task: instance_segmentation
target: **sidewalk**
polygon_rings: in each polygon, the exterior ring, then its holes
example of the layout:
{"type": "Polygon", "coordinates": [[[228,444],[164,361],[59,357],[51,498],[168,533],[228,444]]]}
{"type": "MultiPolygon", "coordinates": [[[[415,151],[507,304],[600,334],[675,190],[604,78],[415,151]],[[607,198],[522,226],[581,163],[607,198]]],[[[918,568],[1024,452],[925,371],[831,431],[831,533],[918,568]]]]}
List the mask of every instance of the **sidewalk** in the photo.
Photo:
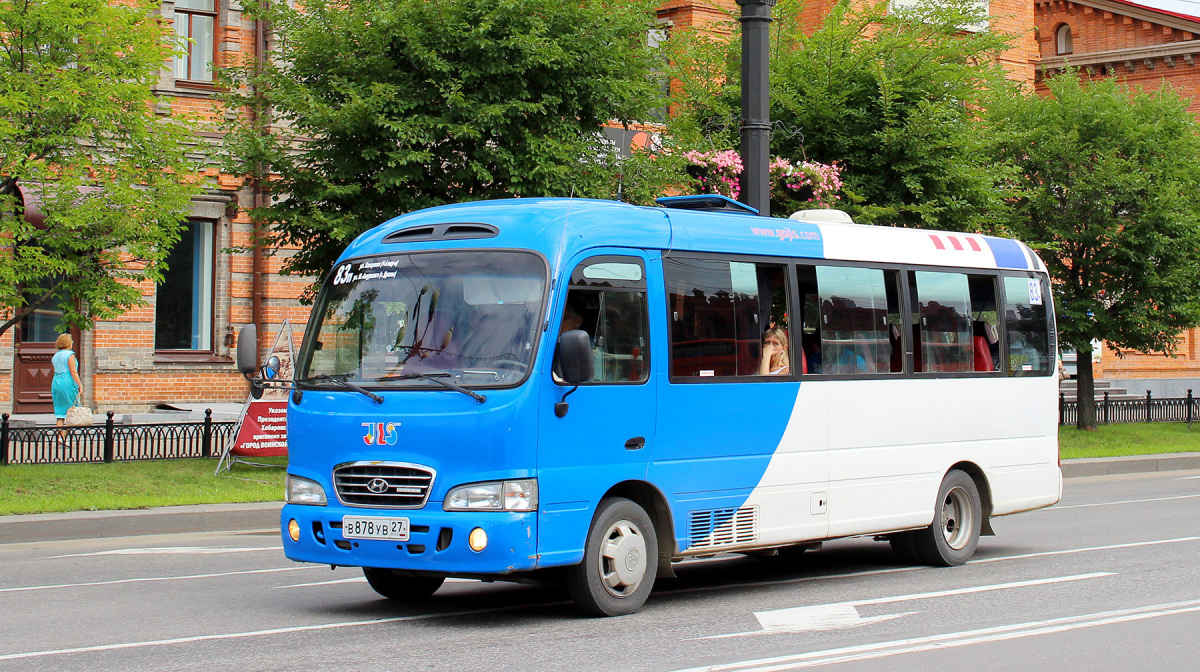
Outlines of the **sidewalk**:
{"type": "MultiPolygon", "coordinates": [[[[237,420],[243,407],[243,403],[231,403],[218,402],[199,404],[165,404],[151,412],[133,413],[114,413],[114,424],[146,424],[180,422],[203,422],[205,409],[213,410],[212,419],[216,422],[237,420]]],[[[52,426],[56,424],[55,417],[51,412],[42,414],[11,414],[9,418],[10,427],[52,426]]],[[[93,413],[93,424],[101,425],[106,422],[107,416],[105,412],[93,413]]]]}
{"type": "MultiPolygon", "coordinates": [[[[0,544],[159,534],[230,531],[279,530],[279,514],[283,502],[201,505],[114,511],[86,511],[66,513],[0,516],[0,544]]],[[[1161,455],[1066,460],[1062,464],[1063,477],[1072,478],[1105,475],[1167,471],[1200,470],[1200,452],[1161,455]]]]}

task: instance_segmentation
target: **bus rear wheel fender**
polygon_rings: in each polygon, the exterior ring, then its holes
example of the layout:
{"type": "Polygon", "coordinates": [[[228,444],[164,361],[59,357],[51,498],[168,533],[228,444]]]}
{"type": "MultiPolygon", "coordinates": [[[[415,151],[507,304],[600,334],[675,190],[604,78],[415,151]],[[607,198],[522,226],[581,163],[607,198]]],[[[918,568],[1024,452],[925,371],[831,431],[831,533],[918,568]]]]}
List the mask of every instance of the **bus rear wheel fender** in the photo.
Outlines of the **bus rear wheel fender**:
{"type": "Polygon", "coordinates": [[[438,590],[445,581],[445,577],[427,576],[416,576],[398,573],[390,569],[363,567],[363,573],[372,589],[381,595],[393,601],[404,602],[420,601],[430,597],[438,590]]]}
{"type": "Polygon", "coordinates": [[[652,590],[657,574],[658,545],[653,523],[643,508],[633,501],[622,497],[606,497],[600,502],[587,536],[583,561],[567,569],[566,585],[577,606],[587,613],[598,616],[616,616],[634,613],[642,606],[652,590]]]}
{"type": "Polygon", "coordinates": [[[983,510],[979,490],[973,478],[964,471],[952,469],[945,476],[939,488],[932,524],[926,528],[901,535],[898,543],[892,544],[902,558],[908,553],[907,544],[911,543],[912,549],[924,564],[939,566],[955,566],[963,564],[973,556],[978,544],[983,522],[983,510]],[[906,540],[903,535],[911,535],[906,540]]]}

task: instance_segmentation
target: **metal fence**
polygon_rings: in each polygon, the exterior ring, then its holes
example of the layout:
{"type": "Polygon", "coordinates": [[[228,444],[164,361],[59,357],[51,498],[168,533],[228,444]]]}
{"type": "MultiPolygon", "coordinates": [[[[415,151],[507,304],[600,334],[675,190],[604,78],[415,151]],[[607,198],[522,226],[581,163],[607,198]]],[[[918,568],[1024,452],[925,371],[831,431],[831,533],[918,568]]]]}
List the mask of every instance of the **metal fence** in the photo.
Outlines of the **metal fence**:
{"type": "Polygon", "coordinates": [[[110,410],[103,425],[63,427],[42,426],[32,427],[11,427],[7,412],[0,417],[0,465],[19,464],[54,464],[210,457],[222,454],[226,446],[235,439],[236,422],[213,422],[211,409],[206,409],[204,421],[198,422],[139,424],[115,424],[110,410]]]}
{"type": "MultiPolygon", "coordinates": [[[[1144,399],[1136,399],[1110,400],[1108,392],[1096,404],[1096,418],[1098,423],[1103,424],[1142,422],[1186,422],[1190,425],[1195,420],[1200,420],[1200,408],[1196,405],[1200,399],[1194,398],[1190,388],[1186,397],[1154,399],[1148,390],[1144,399]]],[[[1060,393],[1059,408],[1059,425],[1075,425],[1078,419],[1078,401],[1065,401],[1065,394],[1060,393]]]]}

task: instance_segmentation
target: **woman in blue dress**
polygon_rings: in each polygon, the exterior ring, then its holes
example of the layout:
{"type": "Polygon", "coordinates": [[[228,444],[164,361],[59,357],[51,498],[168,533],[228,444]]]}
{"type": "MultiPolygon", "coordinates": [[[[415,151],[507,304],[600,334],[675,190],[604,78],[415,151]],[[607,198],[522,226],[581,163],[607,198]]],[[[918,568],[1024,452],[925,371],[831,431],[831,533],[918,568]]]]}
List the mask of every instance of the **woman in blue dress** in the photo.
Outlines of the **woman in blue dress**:
{"type": "Polygon", "coordinates": [[[64,426],[67,410],[74,405],[81,391],[81,384],[78,372],[78,362],[75,354],[72,349],[73,341],[71,334],[65,333],[58,336],[55,342],[58,352],[53,356],[51,361],[55,372],[51,387],[54,412],[57,426],[64,426]]]}

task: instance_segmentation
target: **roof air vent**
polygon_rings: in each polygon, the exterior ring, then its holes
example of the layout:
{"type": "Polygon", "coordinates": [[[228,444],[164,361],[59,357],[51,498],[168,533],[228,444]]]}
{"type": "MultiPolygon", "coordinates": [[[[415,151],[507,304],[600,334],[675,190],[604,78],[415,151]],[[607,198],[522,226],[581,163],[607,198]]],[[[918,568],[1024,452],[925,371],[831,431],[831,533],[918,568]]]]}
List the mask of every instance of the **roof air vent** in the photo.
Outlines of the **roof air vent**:
{"type": "Polygon", "coordinates": [[[828,208],[819,208],[798,211],[793,213],[789,216],[790,220],[813,223],[846,224],[855,224],[849,214],[841,210],[828,208]]]}
{"type": "Polygon", "coordinates": [[[758,210],[722,195],[707,194],[703,195],[693,195],[656,198],[656,203],[665,208],[679,209],[708,212],[719,212],[758,216],[758,210]]]}
{"type": "Polygon", "coordinates": [[[431,225],[419,225],[395,231],[386,235],[383,239],[382,243],[399,243],[441,240],[457,240],[495,237],[500,232],[496,226],[482,223],[461,222],[431,225]]]}

